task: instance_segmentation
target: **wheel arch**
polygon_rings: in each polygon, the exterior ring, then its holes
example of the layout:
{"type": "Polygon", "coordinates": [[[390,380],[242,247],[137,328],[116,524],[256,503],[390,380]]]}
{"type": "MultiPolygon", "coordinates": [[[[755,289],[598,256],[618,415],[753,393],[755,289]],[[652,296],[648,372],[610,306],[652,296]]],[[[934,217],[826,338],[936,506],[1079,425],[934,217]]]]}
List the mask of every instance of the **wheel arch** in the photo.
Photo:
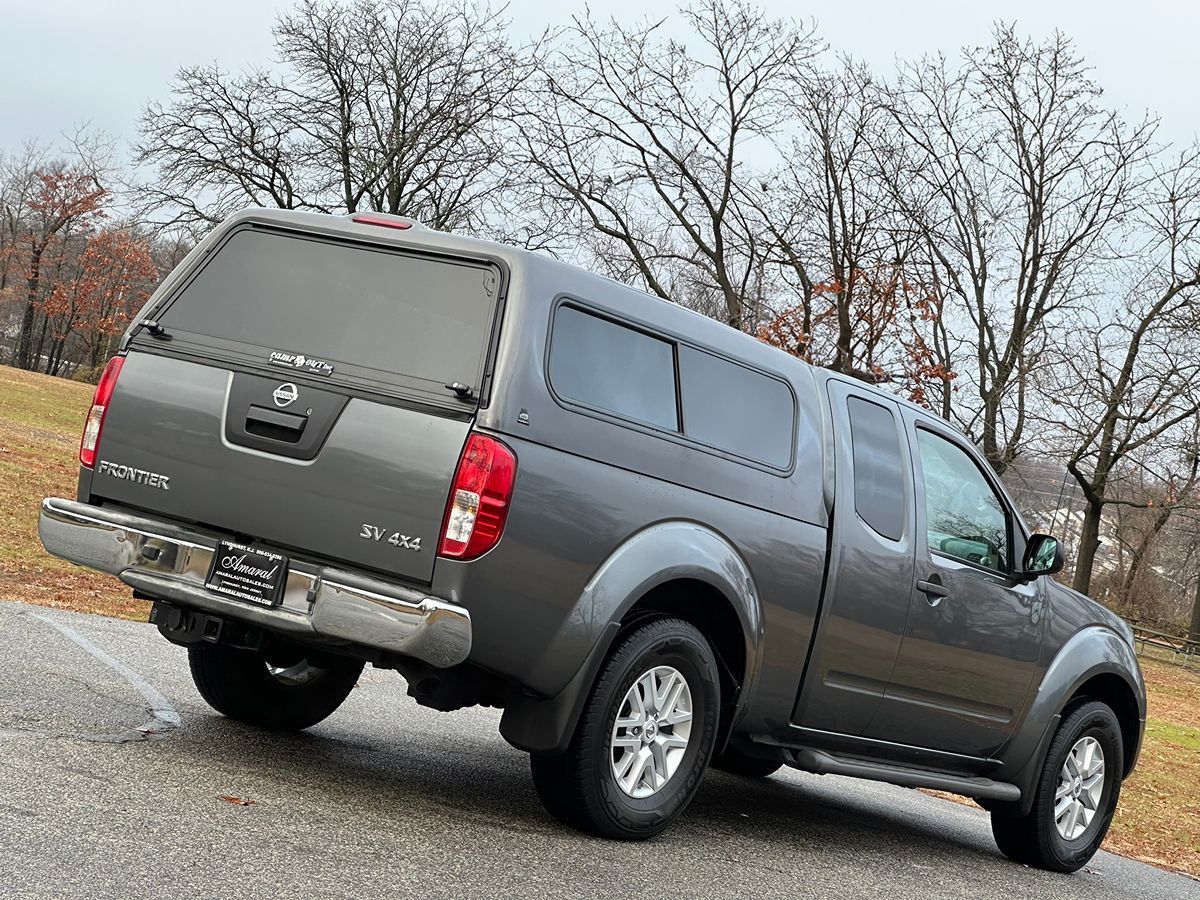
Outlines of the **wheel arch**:
{"type": "Polygon", "coordinates": [[[659,617],[678,618],[696,627],[707,639],[717,659],[721,690],[721,713],[716,752],[724,747],[741,706],[739,702],[746,686],[749,658],[744,626],[729,598],[711,583],[693,578],[676,578],[657,585],[635,600],[622,617],[619,634],[628,628],[648,619],[659,617]]]}
{"type": "Polygon", "coordinates": [[[1133,649],[1119,634],[1102,624],[1080,629],[1063,644],[1048,667],[1010,744],[1001,754],[1003,765],[994,777],[1017,784],[1023,793],[1015,809],[1023,814],[1031,808],[1035,786],[1051,742],[1059,724],[1072,707],[1086,700],[1095,699],[1107,703],[1114,711],[1121,726],[1123,742],[1123,776],[1128,776],[1135,766],[1140,749],[1145,713],[1145,689],[1133,649]]]}
{"type": "Polygon", "coordinates": [[[1065,704],[1061,714],[1063,718],[1076,706],[1093,700],[1104,703],[1112,709],[1120,725],[1122,740],[1123,757],[1122,778],[1128,777],[1134,768],[1140,747],[1142,723],[1139,713],[1135,692],[1129,683],[1121,676],[1113,672],[1102,672],[1091,676],[1076,689],[1065,704]]]}
{"type": "Polygon", "coordinates": [[[506,708],[500,733],[515,747],[537,753],[558,753],[566,747],[595,678],[618,636],[631,624],[653,616],[674,616],[693,624],[706,636],[717,657],[722,679],[722,722],[718,743],[722,746],[757,682],[763,632],[762,615],[756,588],[747,563],[725,537],[693,521],[668,521],[651,526],[630,538],[596,570],[563,627],[575,642],[584,637],[588,651],[565,686],[551,698],[520,698],[506,708]]]}

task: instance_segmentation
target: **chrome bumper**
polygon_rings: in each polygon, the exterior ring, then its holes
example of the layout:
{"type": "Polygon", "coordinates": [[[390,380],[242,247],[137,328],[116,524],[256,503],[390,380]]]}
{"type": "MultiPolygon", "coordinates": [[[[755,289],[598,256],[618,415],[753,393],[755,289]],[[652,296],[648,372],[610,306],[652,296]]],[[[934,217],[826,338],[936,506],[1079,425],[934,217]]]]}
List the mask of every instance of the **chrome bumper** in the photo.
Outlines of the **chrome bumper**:
{"type": "Polygon", "coordinates": [[[220,534],[212,532],[185,529],[157,520],[59,498],[44,499],[39,521],[39,535],[46,550],[56,557],[114,575],[138,591],[160,599],[299,636],[315,636],[372,647],[413,657],[438,667],[450,667],[467,659],[472,641],[470,615],[465,608],[420,593],[347,571],[291,560],[281,603],[274,607],[256,607],[207,590],[205,582],[220,534]]]}

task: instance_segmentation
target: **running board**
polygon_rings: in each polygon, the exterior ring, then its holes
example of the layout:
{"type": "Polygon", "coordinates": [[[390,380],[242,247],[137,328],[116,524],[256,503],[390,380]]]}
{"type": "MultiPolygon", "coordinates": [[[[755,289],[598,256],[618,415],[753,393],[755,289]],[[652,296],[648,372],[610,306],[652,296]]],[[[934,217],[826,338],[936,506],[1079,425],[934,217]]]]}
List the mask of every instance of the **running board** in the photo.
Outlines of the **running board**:
{"type": "Polygon", "coordinates": [[[980,777],[961,776],[922,769],[889,765],[879,762],[835,756],[818,750],[801,749],[789,752],[789,765],[801,770],[817,774],[835,774],[886,782],[900,786],[928,788],[972,797],[1003,801],[1017,801],[1022,797],[1019,786],[980,777]]]}

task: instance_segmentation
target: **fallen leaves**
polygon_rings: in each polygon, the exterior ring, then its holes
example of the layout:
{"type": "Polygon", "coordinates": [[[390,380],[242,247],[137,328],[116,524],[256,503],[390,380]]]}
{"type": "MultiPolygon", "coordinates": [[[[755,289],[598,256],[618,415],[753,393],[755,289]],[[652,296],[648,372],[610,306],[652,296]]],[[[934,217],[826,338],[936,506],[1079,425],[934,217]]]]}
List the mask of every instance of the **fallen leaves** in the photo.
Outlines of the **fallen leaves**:
{"type": "Polygon", "coordinates": [[[220,795],[218,799],[231,805],[240,806],[249,806],[256,805],[257,801],[251,799],[239,797],[232,795],[220,795]]]}

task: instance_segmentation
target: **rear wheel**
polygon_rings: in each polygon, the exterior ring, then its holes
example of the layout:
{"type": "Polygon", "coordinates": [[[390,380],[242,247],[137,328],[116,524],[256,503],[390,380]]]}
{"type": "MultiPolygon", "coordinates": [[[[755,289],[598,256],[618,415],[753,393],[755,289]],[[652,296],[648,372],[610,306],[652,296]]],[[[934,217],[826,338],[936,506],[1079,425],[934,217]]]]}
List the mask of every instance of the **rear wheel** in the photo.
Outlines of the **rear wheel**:
{"type": "Polygon", "coordinates": [[[1032,810],[1025,816],[1014,816],[992,812],[993,833],[1001,851],[1010,858],[1028,865],[1060,872],[1073,872],[1085,865],[1098,849],[1108,830],[1119,796],[1123,763],[1123,746],[1119,723],[1110,707],[1100,702],[1088,702],[1078,707],[1063,720],[1051,744],[1037,786],[1032,810]]]}
{"type": "Polygon", "coordinates": [[[195,685],[206,702],[223,715],[253,725],[274,730],[300,730],[316,724],[332,714],[348,696],[361,674],[363,663],[357,660],[322,657],[314,664],[301,649],[277,649],[267,653],[214,644],[199,644],[189,647],[189,663],[195,685]]]}
{"type": "Polygon", "coordinates": [[[713,652],[703,635],[690,624],[678,619],[659,619],[636,627],[621,638],[599,673],[567,750],[558,756],[531,756],[531,767],[535,789],[548,812],[568,825],[602,837],[633,840],[651,838],[666,828],[691,801],[711,756],[718,725],[720,701],[719,675],[713,652]]]}

